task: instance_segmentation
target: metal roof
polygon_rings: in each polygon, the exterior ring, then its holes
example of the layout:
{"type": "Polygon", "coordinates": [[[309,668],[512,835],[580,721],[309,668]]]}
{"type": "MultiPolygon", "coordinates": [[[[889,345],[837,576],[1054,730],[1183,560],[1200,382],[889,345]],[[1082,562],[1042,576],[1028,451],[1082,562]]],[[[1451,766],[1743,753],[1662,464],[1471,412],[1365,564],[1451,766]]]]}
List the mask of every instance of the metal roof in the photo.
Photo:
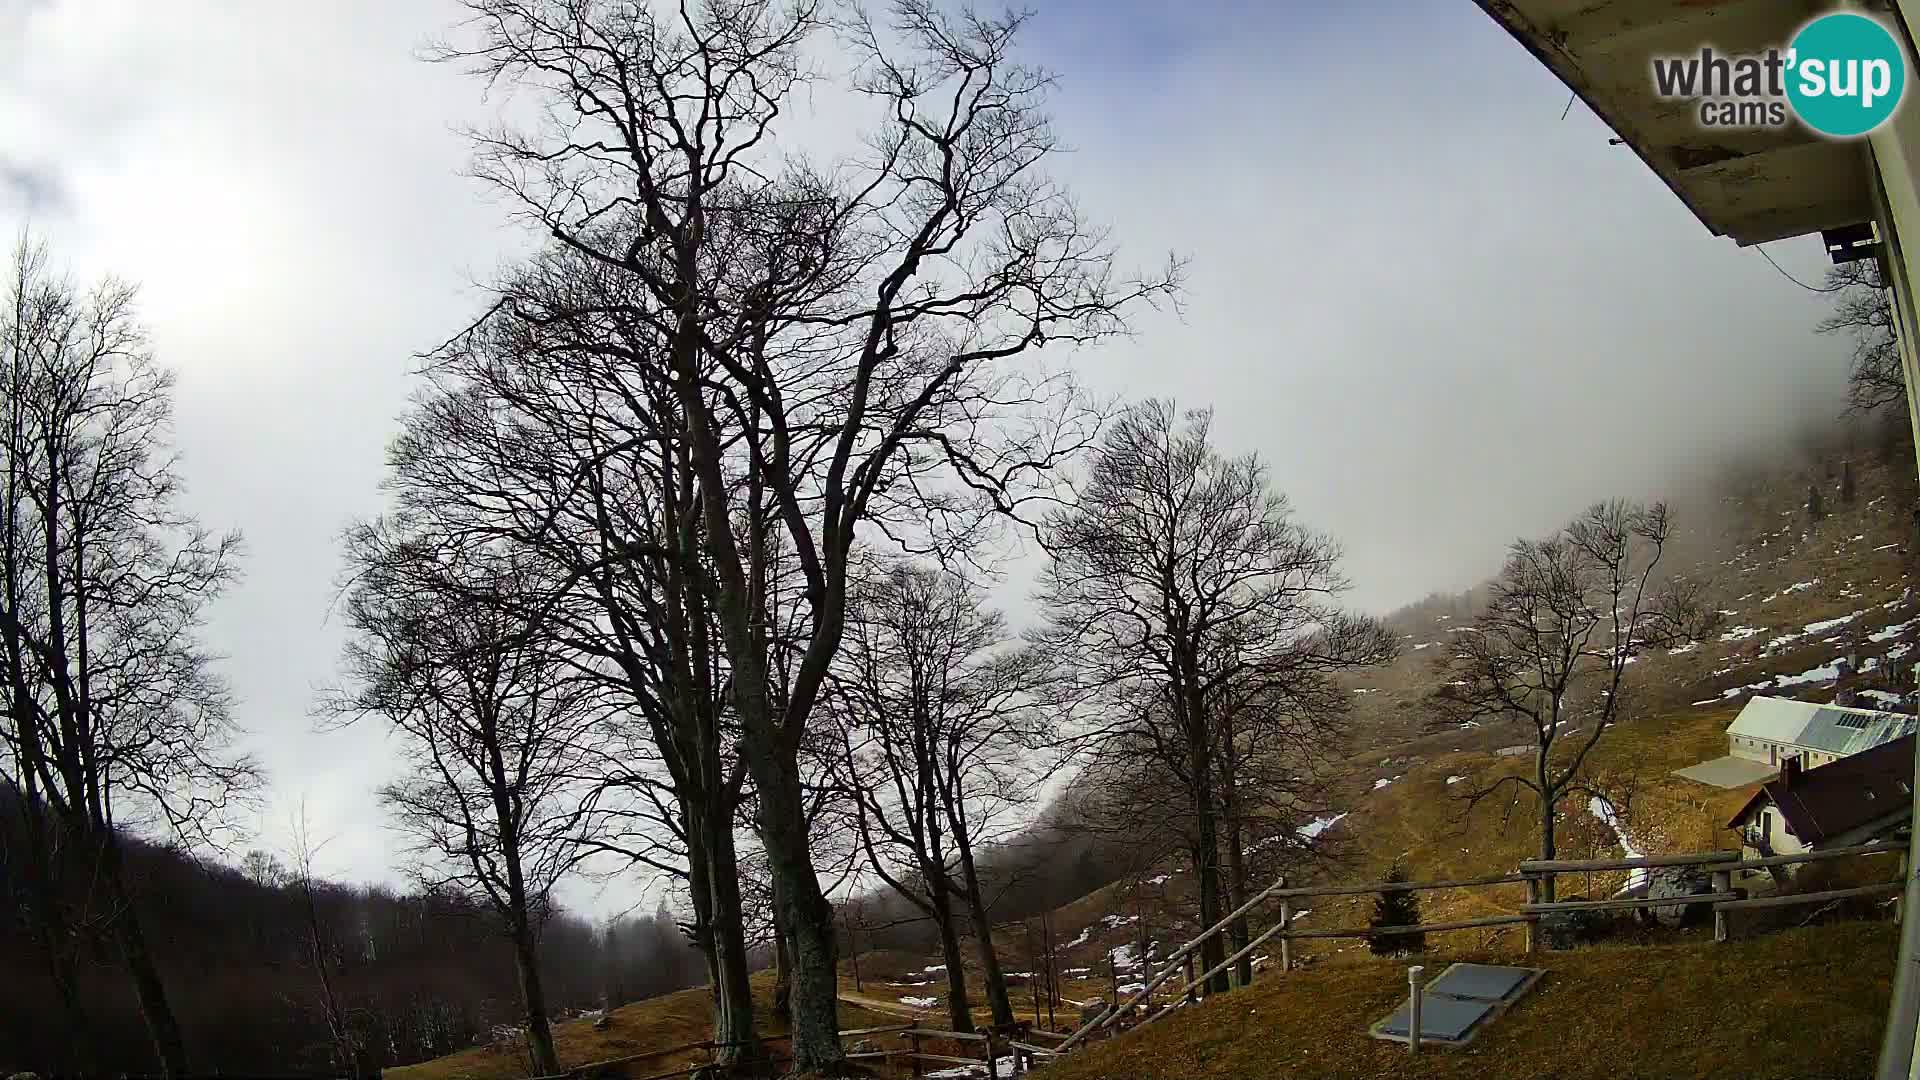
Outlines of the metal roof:
{"type": "Polygon", "coordinates": [[[1769,803],[1779,810],[1793,836],[1812,846],[1876,822],[1896,823],[1907,819],[1913,806],[1912,787],[1915,739],[1908,735],[1862,753],[1802,772],[1795,778],[1770,780],[1730,819],[1729,828],[1737,828],[1750,819],[1755,810],[1769,803]]]}
{"type": "Polygon", "coordinates": [[[1729,735],[1763,740],[1788,746],[1841,756],[1859,753],[1913,733],[1920,724],[1914,716],[1871,710],[1769,697],[1752,698],[1727,730],[1729,735]]]}
{"type": "Polygon", "coordinates": [[[1657,98],[1651,72],[1652,57],[1696,54],[1706,43],[1727,56],[1784,47],[1803,23],[1834,6],[1809,0],[1475,0],[1491,16],[1575,92],[1655,172],[1711,231],[1749,245],[1872,220],[1870,166],[1865,141],[1827,141],[1794,120],[1783,128],[1714,130],[1700,126],[1696,103],[1657,98]]]}

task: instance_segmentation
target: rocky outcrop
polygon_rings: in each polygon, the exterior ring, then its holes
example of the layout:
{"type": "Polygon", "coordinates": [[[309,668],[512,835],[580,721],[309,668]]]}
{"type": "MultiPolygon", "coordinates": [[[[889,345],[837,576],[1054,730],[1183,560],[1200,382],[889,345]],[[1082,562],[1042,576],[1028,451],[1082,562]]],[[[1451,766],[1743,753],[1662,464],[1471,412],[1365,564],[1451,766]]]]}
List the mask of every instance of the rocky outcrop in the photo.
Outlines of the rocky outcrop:
{"type": "MultiPolygon", "coordinates": [[[[1708,894],[1713,890],[1710,875],[1694,867],[1660,867],[1650,869],[1645,895],[1648,899],[1655,900],[1708,894]]],[[[1710,921],[1712,912],[1710,906],[1701,904],[1668,904],[1645,909],[1648,920],[1670,928],[1695,925],[1710,921]]]]}

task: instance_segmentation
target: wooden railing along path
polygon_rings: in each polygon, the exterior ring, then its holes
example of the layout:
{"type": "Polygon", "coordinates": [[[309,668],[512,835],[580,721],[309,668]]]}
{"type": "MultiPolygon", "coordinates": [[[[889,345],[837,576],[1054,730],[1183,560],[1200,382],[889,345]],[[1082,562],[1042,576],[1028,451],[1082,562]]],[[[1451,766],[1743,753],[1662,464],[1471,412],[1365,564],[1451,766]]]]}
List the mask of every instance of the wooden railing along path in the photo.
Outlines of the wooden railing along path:
{"type": "MultiPolygon", "coordinates": [[[[1067,1036],[1018,1024],[1008,1030],[986,1029],[976,1032],[961,1032],[924,1026],[917,1021],[900,1024],[839,1031],[842,1041],[875,1037],[900,1039],[903,1046],[846,1054],[849,1060],[901,1059],[908,1062],[914,1077],[924,1076],[926,1064],[984,1067],[989,1080],[999,1080],[1002,1053],[1013,1062],[1009,1075],[1027,1072],[1039,1058],[1053,1056],[1058,1050],[1038,1045],[1037,1040],[1058,1041],[1067,1036]],[[931,1052],[924,1044],[941,1041],[980,1044],[985,1057],[977,1058],[931,1052]]],[[[690,1076],[712,1066],[716,1050],[745,1043],[705,1040],[573,1066],[558,1074],[529,1078],[533,1080],[586,1080],[645,1060],[698,1051],[707,1053],[707,1060],[644,1076],[641,1080],[670,1080],[690,1076]]],[[[768,1044],[788,1042],[790,1035],[768,1035],[755,1040],[764,1051],[763,1060],[776,1065],[791,1061],[790,1057],[775,1053],[768,1044]]]]}

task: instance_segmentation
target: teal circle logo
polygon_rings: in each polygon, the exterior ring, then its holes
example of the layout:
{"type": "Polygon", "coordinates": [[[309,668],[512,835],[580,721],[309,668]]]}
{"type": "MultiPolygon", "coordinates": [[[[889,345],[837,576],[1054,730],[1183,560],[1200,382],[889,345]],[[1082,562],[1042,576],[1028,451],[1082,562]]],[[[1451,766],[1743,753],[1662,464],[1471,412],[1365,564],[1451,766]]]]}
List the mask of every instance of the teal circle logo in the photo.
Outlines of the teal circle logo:
{"type": "Polygon", "coordinates": [[[1907,71],[1904,52],[1895,37],[1877,20],[1854,13],[1834,13],[1814,19],[1801,29],[1790,44],[1786,93],[1791,106],[1802,121],[1817,132],[1834,137],[1855,137],[1872,131],[1890,117],[1902,99],[1907,71]]]}

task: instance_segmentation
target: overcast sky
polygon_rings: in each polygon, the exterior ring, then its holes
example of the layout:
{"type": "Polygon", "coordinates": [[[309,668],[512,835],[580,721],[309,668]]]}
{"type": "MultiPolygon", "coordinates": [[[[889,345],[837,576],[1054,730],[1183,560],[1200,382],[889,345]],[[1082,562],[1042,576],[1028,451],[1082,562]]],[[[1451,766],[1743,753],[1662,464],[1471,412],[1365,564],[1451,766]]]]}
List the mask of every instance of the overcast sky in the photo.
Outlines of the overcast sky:
{"type": "MultiPolygon", "coordinates": [[[[1231,450],[1259,450],[1306,519],[1345,541],[1356,604],[1379,610],[1486,576],[1512,537],[1546,530],[1595,497],[1661,495],[1687,464],[1765,435],[1796,410],[1838,411],[1844,350],[1811,334],[1822,300],[1785,280],[1757,254],[1714,237],[1580,105],[1562,120],[1567,91],[1469,0],[1313,6],[1197,0],[1036,0],[1027,57],[1058,72],[1057,126],[1075,151],[1058,168],[1140,264],[1175,249],[1193,260],[1185,315],[1141,318],[1136,340],[1076,360],[1087,381],[1107,391],[1216,406],[1218,438],[1231,450]]],[[[246,533],[246,580],[216,609],[210,628],[273,784],[262,840],[280,843],[288,815],[304,798],[335,876],[394,881],[394,857],[371,793],[386,776],[385,736],[375,729],[315,735],[309,709],[334,671],[342,632],[329,613],[341,526],[378,510],[383,449],[407,397],[411,354],[443,339],[476,311],[471,285],[529,243],[462,169],[468,150],[454,128],[485,113],[477,84],[412,57],[458,13],[438,0],[0,0],[0,224],[9,236],[29,222],[81,276],[110,271],[138,281],[159,357],[180,372],[177,424],[192,508],[210,525],[246,533]]],[[[1768,249],[1795,276],[1816,281],[1825,261],[1813,239],[1768,249]]]]}

